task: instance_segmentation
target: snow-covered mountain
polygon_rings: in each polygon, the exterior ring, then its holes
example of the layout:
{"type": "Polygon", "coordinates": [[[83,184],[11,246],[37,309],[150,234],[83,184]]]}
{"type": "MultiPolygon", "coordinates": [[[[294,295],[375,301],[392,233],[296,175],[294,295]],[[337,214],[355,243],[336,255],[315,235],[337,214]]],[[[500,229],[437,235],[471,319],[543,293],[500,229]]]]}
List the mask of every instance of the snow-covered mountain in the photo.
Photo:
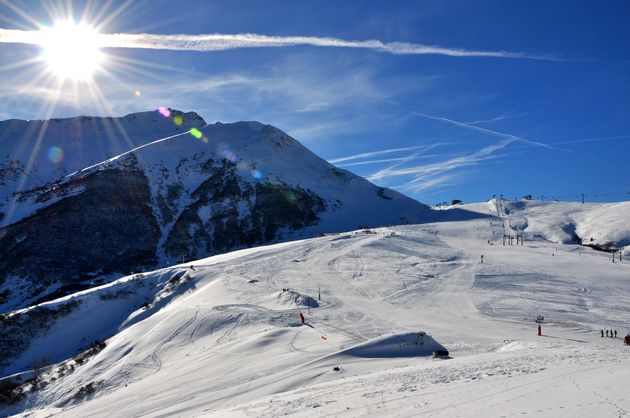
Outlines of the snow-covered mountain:
{"type": "Polygon", "coordinates": [[[421,222],[429,219],[430,208],[391,190],[381,188],[347,171],[339,169],[321,159],[279,129],[256,122],[218,123],[207,125],[197,114],[162,109],[118,118],[84,117],[43,121],[10,120],[0,123],[0,307],[5,310],[28,305],[36,301],[94,285],[130,273],[260,244],[358,228],[421,222]]]}
{"type": "Polygon", "coordinates": [[[594,238],[603,237],[589,213],[606,213],[611,231],[628,229],[626,204],[581,205],[550,202],[491,202],[465,206],[483,216],[463,218],[456,208],[441,210],[441,222],[354,231],[236,251],[154,271],[140,273],[57,300],[1,316],[0,365],[0,380],[0,401],[13,402],[0,407],[0,415],[59,416],[396,416],[623,416],[630,408],[626,382],[630,376],[630,349],[621,343],[630,323],[630,260],[612,263],[610,253],[554,238],[570,218],[594,238]],[[503,245],[503,234],[524,233],[524,245],[503,245]],[[449,359],[431,359],[432,352],[448,349],[449,359]],[[543,314],[542,335],[537,337],[537,316],[543,314]],[[604,330],[618,330],[617,337],[602,337],[604,330]]]}
{"type": "Polygon", "coordinates": [[[630,372],[629,350],[620,343],[630,324],[629,203],[599,204],[498,200],[435,210],[326,163],[277,128],[255,122],[207,125],[197,115],[163,109],[119,118],[78,118],[43,122],[7,121],[0,124],[0,213],[0,302],[5,313],[0,315],[0,415],[45,416],[409,416],[432,415],[503,416],[620,416],[630,411],[626,385],[630,372]],[[503,236],[519,234],[524,245],[504,245],[503,236]],[[545,315],[541,337],[536,335],[536,316],[545,315]],[[612,263],[612,250],[624,249],[624,260],[612,263]],[[430,359],[433,352],[449,350],[450,358],[430,359]],[[616,329],[619,337],[603,338],[603,331],[616,329]],[[362,227],[417,223],[368,229],[362,227]],[[45,295],[54,300],[36,304],[45,295]],[[183,256],[187,263],[172,265],[183,256]]]}

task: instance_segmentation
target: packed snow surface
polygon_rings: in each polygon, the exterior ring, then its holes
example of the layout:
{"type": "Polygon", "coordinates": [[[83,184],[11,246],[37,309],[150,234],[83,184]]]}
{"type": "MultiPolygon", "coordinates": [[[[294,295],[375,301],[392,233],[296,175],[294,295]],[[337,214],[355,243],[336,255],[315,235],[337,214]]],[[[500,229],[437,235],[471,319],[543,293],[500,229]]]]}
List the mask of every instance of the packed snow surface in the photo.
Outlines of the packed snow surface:
{"type": "MultiPolygon", "coordinates": [[[[50,308],[75,300],[80,304],[39,336],[0,375],[26,372],[45,355],[53,364],[43,376],[49,383],[20,403],[0,410],[0,414],[28,416],[214,416],[218,417],[355,416],[487,416],[590,417],[625,416],[630,414],[630,350],[621,340],[630,330],[630,260],[612,263],[611,254],[577,245],[558,236],[557,226],[572,221],[578,234],[623,243],[615,232],[628,227],[624,204],[588,206],[535,202],[519,208],[490,202],[466,207],[489,217],[447,222],[449,210],[443,211],[443,222],[356,231],[234,252],[127,278],[46,304],[50,308]],[[62,377],[57,367],[91,341],[106,338],[107,347],[62,377]],[[524,245],[503,245],[502,236],[513,231],[526,233],[524,245]],[[603,230],[597,212],[607,215],[617,227],[603,230]],[[432,359],[432,352],[446,348],[451,357],[432,359]],[[601,337],[600,330],[617,329],[617,338],[601,337]],[[537,336],[536,316],[543,315],[542,336],[537,336]]],[[[27,315],[29,308],[11,315],[27,315]]]]}

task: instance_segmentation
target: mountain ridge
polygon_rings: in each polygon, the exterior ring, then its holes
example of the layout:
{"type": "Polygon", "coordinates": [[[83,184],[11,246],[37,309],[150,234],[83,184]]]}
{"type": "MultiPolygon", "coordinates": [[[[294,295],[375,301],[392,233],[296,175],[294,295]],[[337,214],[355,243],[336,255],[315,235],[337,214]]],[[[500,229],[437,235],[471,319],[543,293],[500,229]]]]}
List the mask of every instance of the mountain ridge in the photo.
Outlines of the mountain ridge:
{"type": "Polygon", "coordinates": [[[0,148],[15,167],[23,164],[17,175],[5,176],[0,192],[0,212],[5,213],[0,233],[0,293],[9,291],[19,302],[14,308],[36,301],[65,285],[82,282],[86,286],[144,269],[161,267],[186,259],[198,258],[245,247],[365,227],[421,222],[431,211],[429,207],[392,190],[375,186],[367,180],[332,165],[277,128],[257,122],[244,122],[207,124],[194,112],[160,109],[117,118],[80,117],[48,122],[56,128],[40,137],[40,149],[25,160],[8,158],[24,152],[25,146],[12,150],[5,139],[17,130],[0,132],[0,148]],[[71,148],[64,157],[56,161],[45,148],[51,144],[60,149],[71,148]],[[125,135],[109,142],[110,134],[104,127],[120,126],[125,135]],[[117,154],[103,154],[124,145],[131,147],[117,154]],[[98,147],[85,142],[89,137],[98,147]],[[18,282],[17,289],[8,282],[18,282]],[[88,126],[83,131],[75,126],[88,126]]]}

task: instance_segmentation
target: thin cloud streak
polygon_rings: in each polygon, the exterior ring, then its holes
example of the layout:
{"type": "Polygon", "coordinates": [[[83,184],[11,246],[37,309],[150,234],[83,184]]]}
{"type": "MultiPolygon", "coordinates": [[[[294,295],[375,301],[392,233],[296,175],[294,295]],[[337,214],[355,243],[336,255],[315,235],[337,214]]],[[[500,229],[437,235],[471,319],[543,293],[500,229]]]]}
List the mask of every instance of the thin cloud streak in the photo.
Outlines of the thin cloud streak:
{"type": "Polygon", "coordinates": [[[410,175],[415,175],[416,177],[406,184],[411,184],[421,180],[422,176],[456,169],[457,168],[473,165],[479,162],[497,158],[491,154],[495,151],[501,149],[508,145],[510,141],[503,141],[502,143],[496,144],[485,148],[467,156],[458,157],[441,162],[424,165],[396,169],[388,168],[380,170],[366,178],[371,181],[381,180],[386,178],[410,175]]]}
{"type": "Polygon", "coordinates": [[[411,111],[411,113],[421,117],[444,122],[467,129],[483,133],[489,135],[520,142],[533,146],[543,147],[548,149],[559,150],[559,149],[544,143],[527,139],[523,137],[493,130],[468,123],[460,122],[452,119],[434,116],[418,112],[411,111]]]}
{"type": "MultiPolygon", "coordinates": [[[[385,42],[378,40],[355,41],[329,37],[289,36],[271,36],[247,33],[243,34],[200,34],[196,35],[176,34],[167,35],[142,33],[138,34],[117,33],[115,34],[99,34],[97,39],[99,48],[132,48],[189,51],[218,51],[243,48],[259,48],[305,46],[364,49],[397,55],[439,55],[455,57],[478,57],[524,59],[559,61],[558,57],[547,55],[536,55],[517,52],[503,51],[491,51],[471,50],[403,42],[385,42]]],[[[0,29],[0,43],[16,43],[42,45],[44,35],[39,31],[32,31],[0,29]]]]}
{"type": "Polygon", "coordinates": [[[397,168],[402,164],[395,164],[391,167],[380,170],[366,178],[371,181],[377,181],[393,177],[410,176],[414,177],[399,188],[406,190],[420,191],[429,187],[424,185],[436,185],[430,180],[441,176],[444,177],[449,175],[443,173],[466,167],[472,166],[481,162],[499,158],[494,154],[498,151],[519,140],[513,137],[508,137],[494,144],[485,147],[471,154],[452,158],[445,161],[428,164],[402,168],[397,168]]]}
{"type": "Polygon", "coordinates": [[[402,190],[408,191],[414,193],[419,193],[429,189],[433,189],[437,187],[442,187],[447,186],[453,184],[454,181],[459,179],[462,176],[457,174],[453,174],[439,175],[434,176],[428,176],[424,178],[413,183],[408,183],[398,187],[402,190]]]}
{"type": "Polygon", "coordinates": [[[415,115],[425,118],[445,122],[466,129],[501,138],[499,142],[482,148],[468,155],[459,156],[435,163],[399,168],[402,164],[398,163],[378,171],[367,177],[371,181],[378,181],[393,177],[413,176],[410,180],[403,184],[399,189],[417,192],[454,180],[454,175],[444,173],[475,165],[481,162],[498,158],[497,152],[514,143],[521,143],[531,147],[541,147],[547,149],[558,149],[543,143],[531,140],[515,135],[480,127],[470,123],[466,123],[447,118],[434,116],[418,112],[409,112],[415,115]]]}
{"type": "Polygon", "coordinates": [[[365,165],[375,164],[387,162],[412,161],[410,160],[424,159],[453,156],[463,154],[460,152],[449,152],[451,153],[434,154],[420,155],[416,155],[412,158],[408,157],[402,157],[383,159],[371,160],[355,162],[347,163],[335,164],[340,167],[345,167],[365,165]]]}
{"type": "MultiPolygon", "coordinates": [[[[388,149],[377,151],[357,154],[339,158],[328,160],[331,164],[336,164],[341,162],[348,161],[365,158],[378,156],[386,154],[420,149],[432,147],[437,145],[430,146],[424,145],[419,146],[415,146],[399,148],[388,149]]],[[[407,156],[403,158],[408,158],[407,156]]]]}
{"type": "Polygon", "coordinates": [[[347,163],[335,164],[339,167],[347,167],[365,165],[375,164],[387,162],[406,161],[408,160],[408,157],[398,157],[396,158],[381,159],[373,160],[361,161],[357,162],[347,163]]]}
{"type": "Polygon", "coordinates": [[[626,139],[630,138],[630,135],[626,134],[627,135],[622,135],[603,137],[588,138],[584,139],[576,140],[570,140],[558,142],[554,143],[554,145],[577,144],[581,143],[596,142],[606,141],[620,139],[626,139]]]}
{"type": "Polygon", "coordinates": [[[526,113],[515,114],[505,113],[503,115],[489,119],[472,121],[471,122],[467,122],[467,124],[471,125],[475,125],[487,123],[493,123],[508,119],[519,117],[526,115],[526,113]]]}

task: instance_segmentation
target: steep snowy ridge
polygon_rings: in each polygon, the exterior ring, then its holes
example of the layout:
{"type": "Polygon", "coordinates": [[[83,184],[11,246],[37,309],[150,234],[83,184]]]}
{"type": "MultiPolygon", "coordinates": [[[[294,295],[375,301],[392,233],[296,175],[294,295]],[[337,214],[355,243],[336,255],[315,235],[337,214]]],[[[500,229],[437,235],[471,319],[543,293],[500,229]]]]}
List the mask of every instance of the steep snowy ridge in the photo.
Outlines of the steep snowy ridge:
{"type": "Polygon", "coordinates": [[[0,211],[0,226],[5,226],[18,221],[40,207],[31,207],[32,202],[15,201],[14,193],[34,190],[59,181],[65,176],[156,139],[189,131],[191,128],[205,126],[205,121],[194,112],[184,113],[173,110],[173,116],[180,115],[183,123],[177,125],[156,111],[130,114],[122,117],[94,117],[86,116],[71,118],[29,121],[21,120],[10,120],[0,121],[0,211]]]}

